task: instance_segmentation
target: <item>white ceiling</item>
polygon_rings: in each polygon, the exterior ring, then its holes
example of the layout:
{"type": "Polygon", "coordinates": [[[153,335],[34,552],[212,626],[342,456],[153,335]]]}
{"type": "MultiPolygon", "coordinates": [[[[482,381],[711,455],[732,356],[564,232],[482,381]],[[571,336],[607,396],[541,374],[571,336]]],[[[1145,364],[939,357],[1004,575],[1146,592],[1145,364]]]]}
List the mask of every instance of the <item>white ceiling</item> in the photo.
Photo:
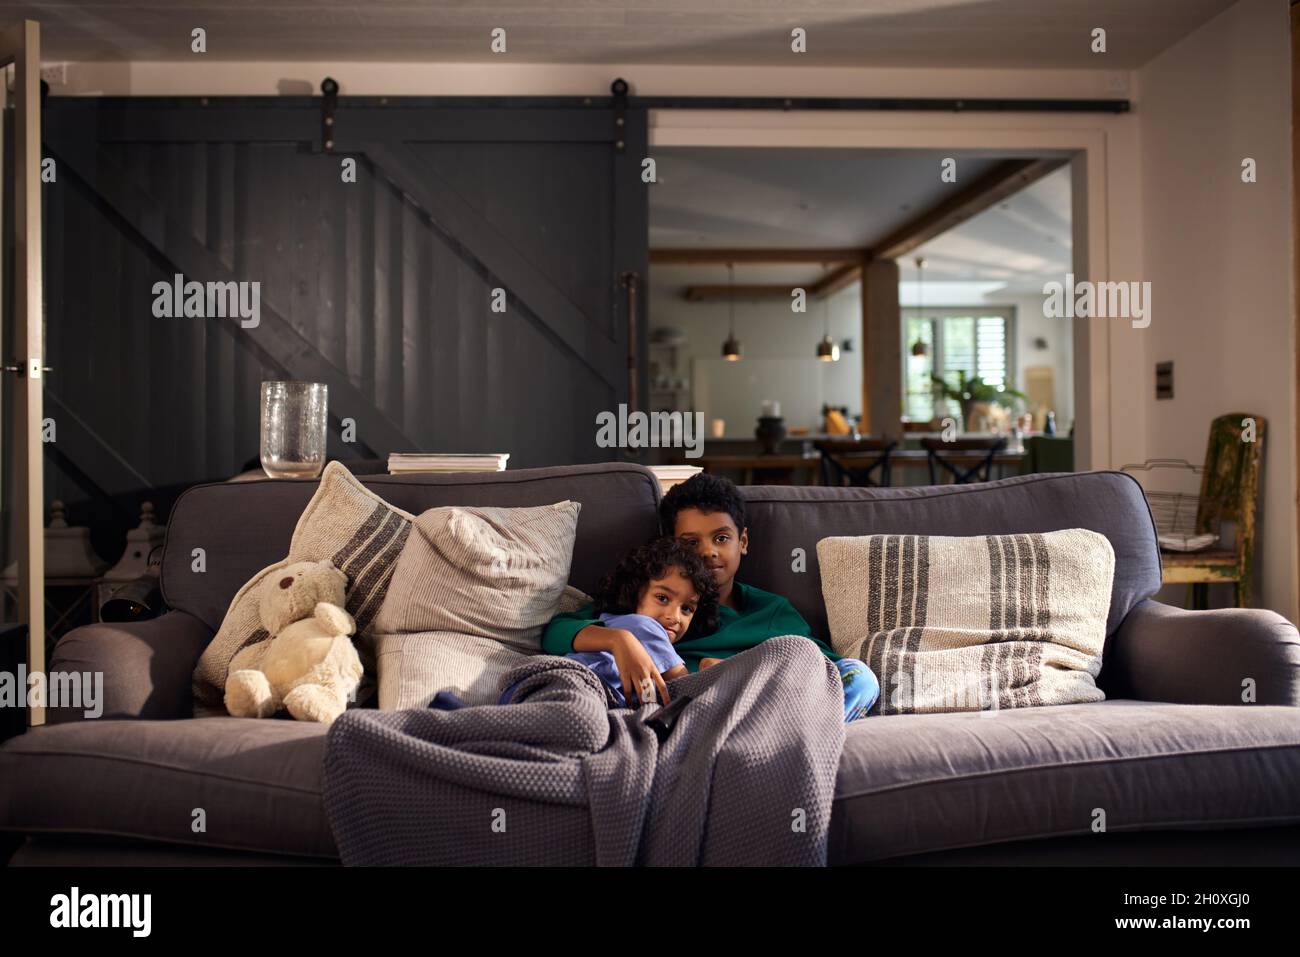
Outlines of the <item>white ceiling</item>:
{"type": "MultiPolygon", "coordinates": [[[[652,248],[867,248],[1002,160],[1017,157],[973,151],[672,148],[656,150],[658,181],[650,192],[650,244],[652,248]],[[940,182],[940,161],[948,155],[957,159],[957,184],[940,182]]],[[[926,257],[926,285],[945,282],[987,282],[1010,288],[1040,288],[1045,278],[1068,271],[1070,253],[1070,174],[1066,166],[908,254],[899,264],[905,292],[916,275],[915,256],[926,257]]],[[[679,294],[689,285],[727,283],[727,266],[652,265],[649,278],[657,291],[679,294]]],[[[824,274],[821,264],[802,265],[737,265],[735,283],[808,285],[824,274]]]]}
{"type": "Polygon", "coordinates": [[[650,239],[652,247],[866,247],[962,185],[980,176],[997,162],[994,158],[964,152],[958,160],[957,185],[940,181],[940,162],[945,154],[916,150],[809,149],[663,148],[654,150],[657,181],[650,190],[650,239]]]}
{"type": "Polygon", "coordinates": [[[46,60],[189,60],[191,29],[203,26],[208,36],[208,56],[218,60],[479,61],[805,66],[1053,67],[1115,69],[1136,68],[1232,4],[1233,0],[706,0],[381,0],[372,4],[349,0],[195,0],[75,0],[71,2],[0,2],[0,23],[25,17],[41,21],[46,60]],[[507,30],[507,54],[494,56],[488,48],[492,28],[507,30]],[[1107,54],[1092,54],[1089,35],[1095,26],[1107,29],[1107,54]],[[795,26],[807,30],[807,54],[792,54],[789,35],[795,26]]]}

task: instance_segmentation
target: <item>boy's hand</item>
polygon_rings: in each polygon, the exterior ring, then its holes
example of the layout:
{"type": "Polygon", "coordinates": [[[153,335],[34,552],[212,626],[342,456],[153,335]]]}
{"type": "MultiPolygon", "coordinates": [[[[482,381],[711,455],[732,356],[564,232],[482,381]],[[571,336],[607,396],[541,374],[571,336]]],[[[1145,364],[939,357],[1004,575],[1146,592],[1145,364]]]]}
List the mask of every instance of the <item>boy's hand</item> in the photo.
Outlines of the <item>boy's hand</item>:
{"type": "Polygon", "coordinates": [[[689,673],[684,664],[675,666],[664,672],[663,677],[666,681],[685,676],[689,673]]]}
{"type": "Polygon", "coordinates": [[[700,671],[721,663],[724,659],[714,658],[703,658],[700,662],[700,671]]]}
{"type": "Polygon", "coordinates": [[[629,630],[616,629],[617,635],[610,650],[614,657],[621,681],[625,699],[630,707],[634,700],[640,702],[639,688],[651,687],[643,683],[649,681],[657,689],[660,704],[669,704],[669,697],[665,682],[651,657],[640,642],[629,630]]]}

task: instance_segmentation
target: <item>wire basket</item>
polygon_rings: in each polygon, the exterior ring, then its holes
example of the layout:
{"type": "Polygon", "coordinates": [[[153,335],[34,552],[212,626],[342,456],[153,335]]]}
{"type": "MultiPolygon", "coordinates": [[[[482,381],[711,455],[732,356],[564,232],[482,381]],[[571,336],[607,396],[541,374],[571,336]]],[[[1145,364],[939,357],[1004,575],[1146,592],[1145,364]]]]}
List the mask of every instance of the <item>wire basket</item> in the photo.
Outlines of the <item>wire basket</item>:
{"type": "Polygon", "coordinates": [[[1183,459],[1149,459],[1140,465],[1132,464],[1124,466],[1121,470],[1134,476],[1142,487],[1154,519],[1160,546],[1168,551],[1187,552],[1202,551],[1220,542],[1220,528],[1217,519],[1212,521],[1209,528],[1201,530],[1197,524],[1200,501],[1199,490],[1204,469],[1183,459]]]}

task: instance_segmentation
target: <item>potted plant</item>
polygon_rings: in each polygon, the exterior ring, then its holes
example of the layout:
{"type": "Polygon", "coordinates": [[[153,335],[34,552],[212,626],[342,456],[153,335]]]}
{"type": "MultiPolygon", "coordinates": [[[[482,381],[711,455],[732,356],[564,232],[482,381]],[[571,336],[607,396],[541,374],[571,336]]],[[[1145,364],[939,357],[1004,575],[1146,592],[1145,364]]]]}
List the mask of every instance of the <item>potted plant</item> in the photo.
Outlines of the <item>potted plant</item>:
{"type": "Polygon", "coordinates": [[[968,377],[965,371],[959,371],[955,386],[936,374],[931,375],[936,396],[955,401],[959,404],[963,429],[973,431],[972,418],[981,403],[986,406],[996,404],[1012,408],[1016,400],[1027,400],[1027,395],[1015,389],[1001,389],[984,381],[980,375],[968,377]]]}

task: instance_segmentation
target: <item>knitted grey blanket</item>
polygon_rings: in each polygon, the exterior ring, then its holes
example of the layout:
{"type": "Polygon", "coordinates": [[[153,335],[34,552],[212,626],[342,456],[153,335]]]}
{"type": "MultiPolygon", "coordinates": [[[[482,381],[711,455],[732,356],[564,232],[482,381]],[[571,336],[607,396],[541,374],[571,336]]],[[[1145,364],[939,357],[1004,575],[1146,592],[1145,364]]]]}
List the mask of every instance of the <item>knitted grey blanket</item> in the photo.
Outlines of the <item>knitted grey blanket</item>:
{"type": "Polygon", "coordinates": [[[773,638],[710,669],[670,682],[671,705],[610,710],[602,684],[591,670],[569,659],[540,655],[510,670],[500,687],[520,681],[509,705],[472,707],[459,710],[348,711],[334,722],[327,737],[324,796],[327,813],[342,860],[351,865],[823,865],[837,769],[844,738],[842,683],[835,667],[804,637],[773,638]]]}

